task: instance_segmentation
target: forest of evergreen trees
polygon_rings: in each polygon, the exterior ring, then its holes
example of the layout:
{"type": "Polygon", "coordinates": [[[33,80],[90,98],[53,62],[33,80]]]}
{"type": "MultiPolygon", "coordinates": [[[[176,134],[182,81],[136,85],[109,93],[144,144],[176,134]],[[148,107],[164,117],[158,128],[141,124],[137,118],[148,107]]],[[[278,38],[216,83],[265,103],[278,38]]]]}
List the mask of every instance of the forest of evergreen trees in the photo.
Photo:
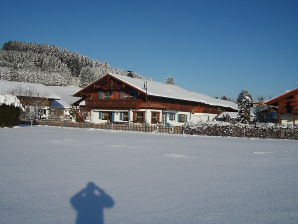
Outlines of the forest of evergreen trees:
{"type": "MultiPolygon", "coordinates": [[[[74,52],[51,45],[43,44],[10,41],[5,43],[0,51],[0,79],[15,81],[40,83],[47,85],[77,85],[82,87],[88,85],[88,84],[109,72],[131,76],[131,73],[116,68],[112,68],[107,62],[101,62],[95,61],[87,57],[74,52]]],[[[139,75],[133,74],[135,78],[143,78],[139,75]]]]}

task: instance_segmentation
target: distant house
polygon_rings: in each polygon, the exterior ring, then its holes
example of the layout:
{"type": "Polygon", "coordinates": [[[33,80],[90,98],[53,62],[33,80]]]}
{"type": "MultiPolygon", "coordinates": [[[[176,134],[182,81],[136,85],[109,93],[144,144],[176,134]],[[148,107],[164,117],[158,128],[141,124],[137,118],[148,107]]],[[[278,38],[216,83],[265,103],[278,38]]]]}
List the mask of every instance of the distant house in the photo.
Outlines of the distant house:
{"type": "Polygon", "coordinates": [[[267,101],[266,104],[278,107],[278,121],[283,124],[297,124],[298,118],[298,88],[294,89],[286,92],[285,93],[267,101]]]}
{"type": "Polygon", "coordinates": [[[158,82],[114,74],[109,73],[74,94],[75,97],[81,97],[81,99],[75,103],[88,112],[91,123],[113,122],[122,123],[135,123],[162,124],[172,126],[182,125],[193,117],[202,117],[203,120],[211,120],[220,113],[226,111],[234,112],[238,109],[236,104],[232,102],[218,99],[202,94],[189,91],[175,85],[159,83],[158,82]]]}
{"type": "Polygon", "coordinates": [[[4,80],[0,80],[0,94],[8,94],[16,96],[24,107],[26,116],[37,118],[46,118],[50,116],[50,107],[52,102],[61,98],[58,95],[45,86],[41,84],[21,82],[9,81],[4,80]]]}
{"type": "Polygon", "coordinates": [[[56,118],[61,118],[66,119],[64,118],[70,119],[74,119],[74,115],[70,113],[73,106],[73,104],[81,98],[72,96],[72,94],[80,90],[82,88],[75,86],[48,86],[46,87],[55,93],[61,98],[53,101],[52,101],[50,106],[51,108],[51,117],[56,118]]]}

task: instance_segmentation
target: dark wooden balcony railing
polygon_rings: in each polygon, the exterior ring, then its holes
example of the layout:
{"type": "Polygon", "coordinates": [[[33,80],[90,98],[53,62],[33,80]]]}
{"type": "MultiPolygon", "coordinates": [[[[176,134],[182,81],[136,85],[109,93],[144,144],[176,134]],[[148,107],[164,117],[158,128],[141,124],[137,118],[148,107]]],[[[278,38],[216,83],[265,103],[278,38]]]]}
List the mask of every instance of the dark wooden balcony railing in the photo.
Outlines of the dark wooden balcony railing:
{"type": "Polygon", "coordinates": [[[146,103],[144,100],[140,99],[107,99],[103,100],[95,99],[86,99],[86,107],[88,108],[101,109],[141,109],[139,108],[146,109],[144,108],[152,109],[169,110],[173,110],[189,112],[214,113],[218,113],[218,112],[217,108],[212,108],[196,105],[187,105],[176,103],[171,103],[154,101],[150,100],[146,103]]]}
{"type": "Polygon", "coordinates": [[[144,102],[143,100],[137,99],[107,99],[103,100],[93,99],[86,99],[86,107],[91,108],[128,108],[126,109],[132,108],[134,109],[141,108],[141,106],[144,102]]]}

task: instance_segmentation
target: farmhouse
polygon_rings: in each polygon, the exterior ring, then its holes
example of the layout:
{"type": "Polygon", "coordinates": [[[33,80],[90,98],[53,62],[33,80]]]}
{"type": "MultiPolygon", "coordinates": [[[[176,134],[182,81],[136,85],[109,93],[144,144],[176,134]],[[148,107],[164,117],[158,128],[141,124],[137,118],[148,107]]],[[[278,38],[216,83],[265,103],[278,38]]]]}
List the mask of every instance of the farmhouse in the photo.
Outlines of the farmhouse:
{"type": "Polygon", "coordinates": [[[0,80],[0,94],[8,94],[16,96],[24,107],[26,116],[34,117],[45,118],[49,117],[51,111],[50,107],[53,101],[60,99],[58,95],[45,86],[41,84],[21,82],[9,81],[4,80],[0,80]]]}
{"type": "Polygon", "coordinates": [[[77,97],[81,97],[81,100],[77,101],[76,105],[80,104],[82,109],[88,111],[90,122],[95,123],[113,122],[120,123],[131,123],[163,124],[169,126],[179,126],[193,118],[205,120],[211,120],[220,113],[224,111],[237,111],[237,105],[233,102],[217,99],[206,95],[188,91],[175,85],[159,83],[154,81],[135,78],[109,73],[74,94],[77,97]]]}
{"type": "Polygon", "coordinates": [[[288,91],[283,94],[276,97],[266,102],[267,105],[277,106],[278,108],[278,119],[280,123],[285,124],[297,124],[298,118],[298,88],[288,91]]]}

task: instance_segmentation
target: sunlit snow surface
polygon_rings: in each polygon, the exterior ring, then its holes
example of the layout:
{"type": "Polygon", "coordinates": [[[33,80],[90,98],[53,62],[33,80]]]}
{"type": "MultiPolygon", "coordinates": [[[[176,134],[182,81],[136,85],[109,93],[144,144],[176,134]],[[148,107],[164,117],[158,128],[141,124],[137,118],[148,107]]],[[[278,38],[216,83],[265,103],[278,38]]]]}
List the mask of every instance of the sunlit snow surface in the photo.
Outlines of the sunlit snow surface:
{"type": "Polygon", "coordinates": [[[203,224],[260,223],[293,224],[298,222],[298,141],[286,140],[269,140],[154,134],[80,129],[45,127],[20,127],[0,129],[0,224],[73,224],[77,223],[110,224],[157,224],[203,224]],[[109,206],[103,204],[89,203],[78,200],[78,204],[84,205],[85,213],[104,217],[103,221],[90,220],[76,221],[77,215],[83,213],[74,209],[70,200],[90,182],[104,190],[109,206]]]}

